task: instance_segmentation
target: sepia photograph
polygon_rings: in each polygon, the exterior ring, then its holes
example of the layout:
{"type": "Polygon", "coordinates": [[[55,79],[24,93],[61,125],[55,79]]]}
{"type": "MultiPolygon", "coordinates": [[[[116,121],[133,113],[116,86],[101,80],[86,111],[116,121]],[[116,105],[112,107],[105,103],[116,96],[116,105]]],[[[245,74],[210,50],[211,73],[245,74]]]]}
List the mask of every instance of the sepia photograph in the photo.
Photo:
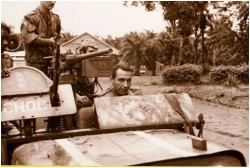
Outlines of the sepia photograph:
{"type": "Polygon", "coordinates": [[[1,1],[1,166],[109,166],[210,166],[249,167],[249,1],[83,1],[1,1]]]}

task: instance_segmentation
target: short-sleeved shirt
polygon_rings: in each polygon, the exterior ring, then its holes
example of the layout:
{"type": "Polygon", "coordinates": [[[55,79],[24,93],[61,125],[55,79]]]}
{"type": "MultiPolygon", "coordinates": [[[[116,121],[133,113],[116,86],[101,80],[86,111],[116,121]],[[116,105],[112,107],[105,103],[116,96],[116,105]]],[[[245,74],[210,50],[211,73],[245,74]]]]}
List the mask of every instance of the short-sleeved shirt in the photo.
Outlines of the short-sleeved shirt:
{"type": "Polygon", "coordinates": [[[23,38],[25,46],[25,58],[27,62],[32,63],[43,63],[43,57],[48,56],[50,56],[54,54],[54,49],[49,46],[37,46],[32,43],[37,37],[46,38],[48,39],[60,35],[61,28],[61,24],[59,16],[51,12],[48,15],[43,12],[38,8],[37,8],[26,15],[25,15],[21,25],[21,31],[23,38]]]}

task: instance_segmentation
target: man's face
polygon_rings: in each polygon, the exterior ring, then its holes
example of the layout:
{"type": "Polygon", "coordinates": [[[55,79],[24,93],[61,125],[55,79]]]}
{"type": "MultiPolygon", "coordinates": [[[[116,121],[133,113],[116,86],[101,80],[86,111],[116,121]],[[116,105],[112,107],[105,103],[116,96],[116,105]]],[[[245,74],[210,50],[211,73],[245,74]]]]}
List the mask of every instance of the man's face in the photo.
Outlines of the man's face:
{"type": "Polygon", "coordinates": [[[1,53],[3,53],[6,49],[8,45],[8,43],[9,33],[7,31],[3,30],[1,30],[1,53]]]}
{"type": "Polygon", "coordinates": [[[90,53],[95,52],[98,50],[91,47],[87,47],[87,49],[86,53],[90,53]]]}
{"type": "Polygon", "coordinates": [[[41,4],[43,7],[44,8],[47,10],[50,10],[48,11],[52,10],[56,2],[57,1],[41,1],[41,4]]]}
{"type": "Polygon", "coordinates": [[[114,91],[116,95],[121,96],[126,95],[128,94],[128,90],[130,89],[132,77],[132,73],[130,71],[126,71],[122,69],[118,69],[116,73],[116,76],[113,82],[114,91]]]}

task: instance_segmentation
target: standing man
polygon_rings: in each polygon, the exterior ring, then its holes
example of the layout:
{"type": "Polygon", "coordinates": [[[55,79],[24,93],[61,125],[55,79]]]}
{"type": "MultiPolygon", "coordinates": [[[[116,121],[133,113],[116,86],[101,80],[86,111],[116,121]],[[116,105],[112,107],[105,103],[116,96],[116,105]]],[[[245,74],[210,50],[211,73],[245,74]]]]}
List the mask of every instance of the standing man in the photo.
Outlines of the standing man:
{"type": "Polygon", "coordinates": [[[55,48],[56,42],[60,34],[61,30],[61,25],[60,18],[58,15],[51,12],[54,6],[56,1],[40,1],[40,5],[36,9],[25,15],[21,25],[21,32],[24,39],[25,49],[25,55],[26,65],[31,66],[37,68],[43,72],[48,76],[48,66],[45,61],[44,57],[51,56],[55,54],[55,48]]]}
{"type": "MultiPolygon", "coordinates": [[[[51,56],[55,55],[56,42],[59,42],[60,38],[61,26],[60,18],[58,15],[51,12],[56,2],[57,1],[40,1],[40,5],[36,9],[25,15],[21,25],[21,32],[24,40],[25,50],[25,55],[26,65],[34,67],[40,70],[48,76],[49,76],[48,69],[51,60],[46,60],[45,57],[51,56]]],[[[62,117],[50,117],[48,120],[48,127],[53,131],[57,131],[63,129],[61,125],[62,117]]]]}

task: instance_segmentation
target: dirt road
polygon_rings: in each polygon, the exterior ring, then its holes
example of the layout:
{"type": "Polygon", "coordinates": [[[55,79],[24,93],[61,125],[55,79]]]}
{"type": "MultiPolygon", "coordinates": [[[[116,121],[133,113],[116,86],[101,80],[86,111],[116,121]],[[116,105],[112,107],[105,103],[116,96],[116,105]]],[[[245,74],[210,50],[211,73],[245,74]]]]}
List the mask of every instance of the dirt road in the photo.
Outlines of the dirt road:
{"type": "Polygon", "coordinates": [[[249,113],[247,110],[241,109],[230,108],[223,106],[194,99],[192,99],[193,104],[195,109],[195,113],[198,114],[201,112],[204,114],[204,118],[206,122],[204,129],[204,138],[218,143],[228,148],[240,150],[243,153],[248,165],[249,163],[249,121],[249,113]]]}
{"type": "Polygon", "coordinates": [[[194,99],[192,99],[195,109],[195,113],[198,114],[201,112],[204,114],[204,118],[206,122],[204,129],[204,138],[218,143],[228,148],[240,150],[244,155],[248,165],[249,163],[249,146],[248,148],[249,142],[249,116],[247,110],[231,108],[194,99]]]}

